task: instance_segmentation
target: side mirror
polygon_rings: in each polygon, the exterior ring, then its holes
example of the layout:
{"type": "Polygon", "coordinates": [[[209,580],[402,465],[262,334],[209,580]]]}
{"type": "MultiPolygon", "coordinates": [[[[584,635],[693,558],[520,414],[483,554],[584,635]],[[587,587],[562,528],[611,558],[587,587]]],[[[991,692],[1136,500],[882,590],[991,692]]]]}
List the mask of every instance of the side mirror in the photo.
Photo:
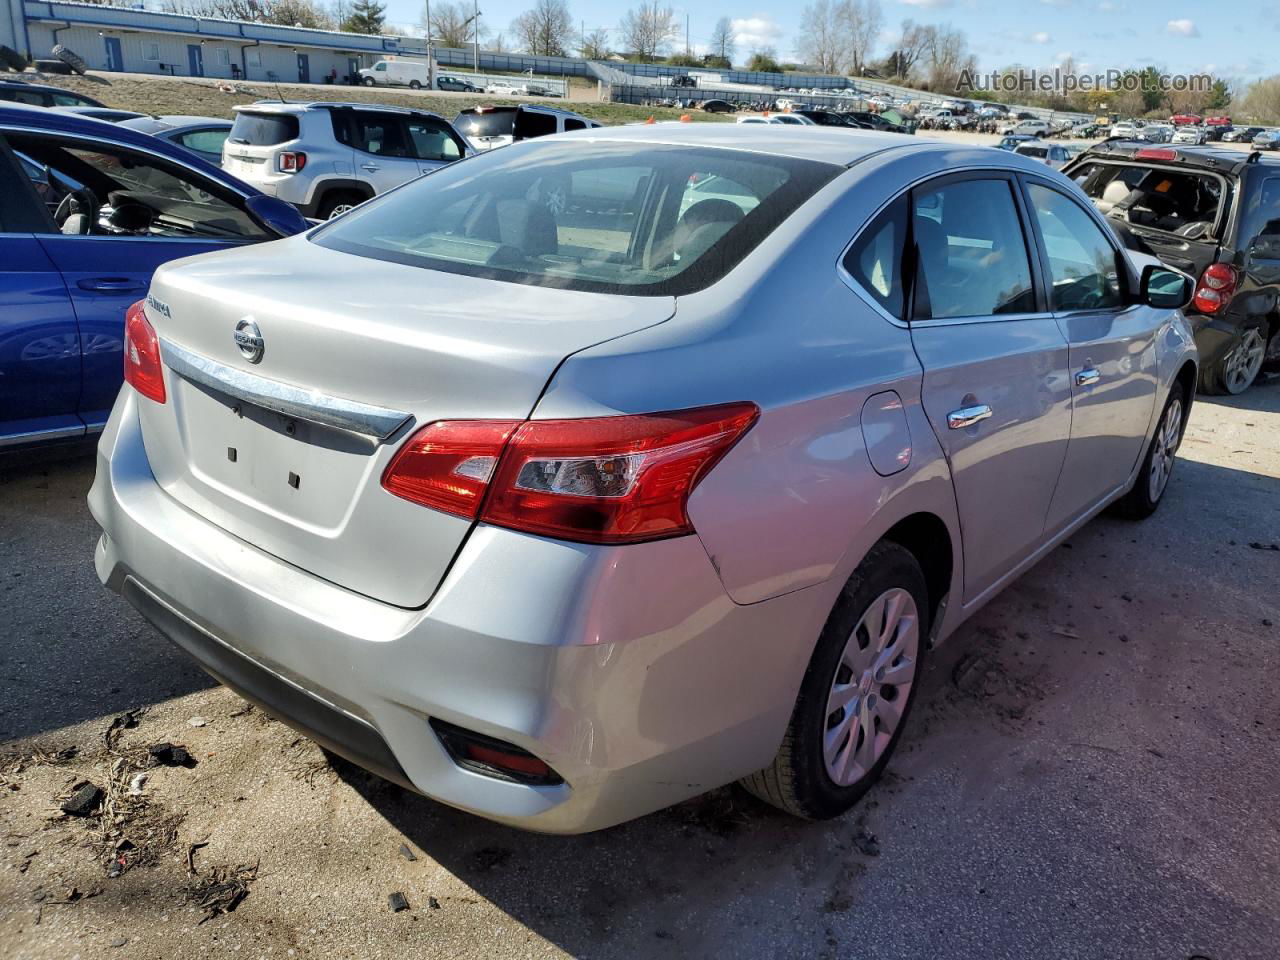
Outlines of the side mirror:
{"type": "Polygon", "coordinates": [[[1194,291],[1194,284],[1191,278],[1180,272],[1166,267],[1149,264],[1142,269],[1140,285],[1140,299],[1143,304],[1160,309],[1181,309],[1191,302],[1194,291]]]}
{"type": "Polygon", "coordinates": [[[295,206],[276,197],[264,195],[256,195],[245,200],[245,207],[252,216],[269,229],[281,237],[289,237],[309,229],[311,225],[295,206]]]}

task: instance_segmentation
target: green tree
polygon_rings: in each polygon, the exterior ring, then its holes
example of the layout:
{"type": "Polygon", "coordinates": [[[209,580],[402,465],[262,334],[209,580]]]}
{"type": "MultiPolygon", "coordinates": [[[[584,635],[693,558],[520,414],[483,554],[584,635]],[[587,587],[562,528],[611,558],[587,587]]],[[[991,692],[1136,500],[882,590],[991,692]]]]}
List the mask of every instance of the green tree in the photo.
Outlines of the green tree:
{"type": "Polygon", "coordinates": [[[1232,99],[1232,91],[1228,83],[1223,79],[1215,78],[1211,86],[1205,105],[1205,109],[1222,109],[1230,106],[1232,99]]]}
{"type": "Polygon", "coordinates": [[[781,68],[772,49],[767,48],[753,53],[748,61],[746,70],[756,72],[781,72],[781,68]]]}
{"type": "Polygon", "coordinates": [[[378,3],[374,0],[353,0],[350,13],[341,25],[340,29],[345,32],[361,34],[378,35],[382,32],[385,24],[385,17],[386,5],[378,3]]]}

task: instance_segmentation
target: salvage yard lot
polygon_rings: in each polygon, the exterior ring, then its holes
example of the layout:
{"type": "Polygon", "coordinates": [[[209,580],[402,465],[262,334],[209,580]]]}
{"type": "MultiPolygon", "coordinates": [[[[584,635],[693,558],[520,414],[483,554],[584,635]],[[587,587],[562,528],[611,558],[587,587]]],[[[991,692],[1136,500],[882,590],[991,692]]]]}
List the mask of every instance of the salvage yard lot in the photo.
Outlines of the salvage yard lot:
{"type": "Polygon", "coordinates": [[[0,597],[6,653],[0,691],[0,955],[6,958],[191,957],[783,957],[1112,958],[1274,960],[1280,937],[1279,713],[1275,689],[1280,663],[1280,449],[1280,378],[1270,377],[1241,398],[1198,400],[1165,503],[1145,525],[1100,517],[992,603],[933,657],[907,737],[884,779],[848,817],[826,824],[800,824],[731,787],[603,833],[571,838],[529,835],[452,811],[343,765],[331,766],[315,746],[216,686],[96,580],[91,559],[97,530],[85,507],[93,459],[0,464],[0,597]],[[108,789],[108,811],[80,819],[58,808],[83,780],[108,789]],[[156,765],[150,746],[180,743],[197,761],[193,767],[156,765]],[[409,909],[391,912],[390,894],[403,893],[409,909]],[[137,772],[148,773],[136,796],[129,791],[137,772]]]}

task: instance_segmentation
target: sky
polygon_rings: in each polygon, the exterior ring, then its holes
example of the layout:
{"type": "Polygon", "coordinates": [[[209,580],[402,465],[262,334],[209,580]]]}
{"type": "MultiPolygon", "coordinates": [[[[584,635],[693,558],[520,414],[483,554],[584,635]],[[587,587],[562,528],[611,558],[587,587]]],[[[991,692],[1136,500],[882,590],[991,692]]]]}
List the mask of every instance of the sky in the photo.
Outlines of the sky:
{"type": "MultiPolygon", "coordinates": [[[[905,17],[927,23],[949,23],[964,30],[982,71],[1016,64],[1036,68],[1050,67],[1070,54],[1088,72],[1116,66],[1158,66],[1172,73],[1207,71],[1244,80],[1280,71],[1272,55],[1280,39],[1280,0],[1238,0],[1217,4],[1199,0],[880,0],[885,27],[880,46],[887,50],[905,17]]],[[[784,60],[796,59],[796,38],[804,3],[793,0],[671,0],[682,26],[688,16],[690,40],[695,52],[704,52],[717,18],[729,15],[738,38],[736,63],[760,47],[773,46],[784,60]]],[[[569,0],[571,14],[588,29],[605,28],[613,30],[629,5],[628,0],[569,0]]],[[[509,23],[531,4],[526,0],[479,0],[482,19],[493,33],[509,33],[509,23]]],[[[422,0],[387,0],[389,22],[414,26],[421,20],[422,0]]]]}

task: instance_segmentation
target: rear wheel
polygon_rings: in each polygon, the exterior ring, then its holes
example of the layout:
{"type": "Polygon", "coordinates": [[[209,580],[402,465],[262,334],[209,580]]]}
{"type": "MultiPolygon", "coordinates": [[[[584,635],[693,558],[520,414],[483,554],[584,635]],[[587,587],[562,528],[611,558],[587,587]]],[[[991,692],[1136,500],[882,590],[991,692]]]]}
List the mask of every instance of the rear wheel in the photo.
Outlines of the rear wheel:
{"type": "Polygon", "coordinates": [[[422,85],[418,80],[415,79],[410,81],[409,86],[412,90],[420,90],[422,85]]]}
{"type": "Polygon", "coordinates": [[[371,87],[375,86],[375,82],[374,78],[370,77],[365,77],[362,82],[364,86],[371,87]]]}
{"type": "Polygon", "coordinates": [[[881,775],[897,743],[914,700],[929,628],[928,596],[925,578],[913,554],[893,542],[880,542],[868,554],[843,589],[819,639],[803,681],[783,743],[772,765],[742,781],[743,786],[761,799],[803,818],[824,819],[841,815],[862,797],[881,775]]]}
{"type": "Polygon", "coordinates": [[[1252,385],[1262,368],[1267,352],[1267,343],[1263,330],[1255,326],[1243,331],[1235,345],[1223,354],[1217,362],[1203,373],[1202,384],[1206,393],[1240,395],[1252,385]]]}
{"type": "Polygon", "coordinates": [[[1134,486],[1116,505],[1118,512],[1132,519],[1144,519],[1154,513],[1161,500],[1171,474],[1184,429],[1183,391],[1175,387],[1167,400],[1134,486]]]}
{"type": "Polygon", "coordinates": [[[336,191],[326,195],[317,209],[317,218],[325,220],[331,219],[346,213],[365,200],[364,196],[353,191],[336,191]]]}

